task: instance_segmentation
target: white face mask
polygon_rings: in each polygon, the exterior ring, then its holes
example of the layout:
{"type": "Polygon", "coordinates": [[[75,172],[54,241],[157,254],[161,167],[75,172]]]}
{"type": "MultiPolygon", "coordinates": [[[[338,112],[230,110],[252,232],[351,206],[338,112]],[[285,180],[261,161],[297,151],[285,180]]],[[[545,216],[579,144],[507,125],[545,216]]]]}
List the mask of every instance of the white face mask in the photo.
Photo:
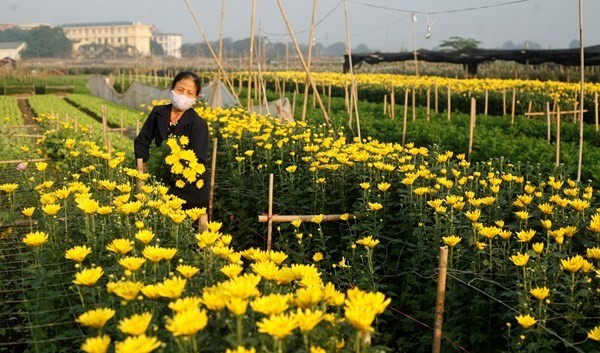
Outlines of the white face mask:
{"type": "Polygon", "coordinates": [[[176,93],[175,91],[171,90],[170,94],[171,100],[172,103],[175,108],[179,110],[184,111],[192,107],[196,101],[196,98],[191,98],[185,95],[176,93]]]}

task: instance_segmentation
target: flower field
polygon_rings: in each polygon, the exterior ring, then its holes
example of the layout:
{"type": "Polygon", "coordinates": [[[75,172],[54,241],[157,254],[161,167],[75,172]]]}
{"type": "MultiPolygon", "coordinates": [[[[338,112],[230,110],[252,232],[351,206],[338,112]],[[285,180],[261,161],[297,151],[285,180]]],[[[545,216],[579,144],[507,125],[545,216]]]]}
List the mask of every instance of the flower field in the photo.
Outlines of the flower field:
{"type": "MultiPolygon", "coordinates": [[[[87,131],[75,130],[69,121],[57,125],[52,110],[39,116],[46,135],[37,144],[43,155],[53,156],[51,163],[31,163],[12,174],[14,181],[0,185],[2,228],[0,247],[5,274],[0,289],[8,300],[1,304],[4,337],[16,347],[40,352],[72,350],[76,346],[87,352],[338,352],[431,351],[439,247],[449,246],[449,264],[443,332],[443,351],[600,352],[600,219],[598,195],[594,181],[576,183],[562,170],[534,164],[509,163],[507,159],[471,162],[461,153],[431,144],[382,142],[375,137],[352,141],[343,127],[301,122],[282,124],[270,118],[234,109],[196,108],[209,123],[212,136],[218,139],[213,220],[207,232],[198,233],[191,223],[206,210],[180,211],[180,202],[166,195],[166,189],[151,176],[132,169],[132,148],[109,154],[97,139],[90,141],[87,131]],[[268,212],[269,174],[274,174],[273,214],[314,216],[308,221],[275,224],[272,252],[265,251],[266,225],[257,222],[257,216],[268,212]],[[328,214],[342,214],[341,220],[330,222],[322,220],[328,214]]],[[[409,141],[445,123],[433,120],[428,125],[415,122],[409,141]]],[[[533,135],[535,120],[516,120],[516,128],[533,135]]],[[[482,131],[493,130],[494,118],[490,117],[482,131]]],[[[590,131],[590,149],[597,143],[590,131]]]]}

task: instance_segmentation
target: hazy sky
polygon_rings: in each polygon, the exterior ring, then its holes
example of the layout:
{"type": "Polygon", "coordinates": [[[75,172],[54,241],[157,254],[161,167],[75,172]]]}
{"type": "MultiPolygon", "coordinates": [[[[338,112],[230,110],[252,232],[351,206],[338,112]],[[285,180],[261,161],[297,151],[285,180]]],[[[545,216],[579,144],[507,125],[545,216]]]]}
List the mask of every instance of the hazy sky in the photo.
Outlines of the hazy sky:
{"type": "MultiPolygon", "coordinates": [[[[543,48],[567,48],[572,40],[579,38],[579,0],[347,0],[352,47],[364,42],[372,49],[392,52],[413,47],[413,25],[411,13],[415,12],[416,21],[415,28],[417,47],[430,49],[451,36],[479,39],[482,48],[498,48],[510,39],[516,44],[528,40],[540,43],[543,48]],[[428,21],[432,23],[430,39],[425,39],[428,21]],[[466,9],[503,4],[507,5],[470,10],[466,9]]],[[[72,23],[116,21],[138,21],[155,25],[161,32],[182,34],[184,43],[202,42],[202,38],[183,0],[0,0],[0,23],[20,23],[39,22],[57,25],[72,23]]],[[[222,1],[226,4],[224,36],[236,39],[249,37],[252,0],[188,0],[211,41],[219,38],[222,1]]],[[[318,0],[316,40],[325,45],[345,41],[346,35],[344,8],[344,0],[318,0]]],[[[276,0],[256,0],[256,34],[261,23],[262,34],[272,42],[286,42],[287,30],[276,0]]],[[[299,41],[307,44],[313,4],[312,0],[281,0],[299,41]]],[[[600,23],[596,18],[600,12],[600,0],[583,0],[584,42],[586,46],[600,44],[600,23]]]]}

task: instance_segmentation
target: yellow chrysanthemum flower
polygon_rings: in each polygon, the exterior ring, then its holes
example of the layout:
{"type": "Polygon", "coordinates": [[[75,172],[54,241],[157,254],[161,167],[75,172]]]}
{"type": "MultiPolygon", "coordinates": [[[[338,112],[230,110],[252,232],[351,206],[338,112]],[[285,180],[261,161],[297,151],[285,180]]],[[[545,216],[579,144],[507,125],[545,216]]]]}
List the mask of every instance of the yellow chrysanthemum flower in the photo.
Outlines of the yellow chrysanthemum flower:
{"type": "Polygon", "coordinates": [[[165,327],[168,331],[172,332],[173,336],[193,336],[199,331],[205,328],[208,322],[208,317],[205,310],[201,310],[197,308],[176,313],[174,317],[167,320],[165,327]]]}
{"type": "Polygon", "coordinates": [[[510,260],[517,266],[521,267],[526,266],[530,257],[529,255],[525,253],[525,254],[518,253],[510,257],[510,260]]]}
{"type": "Polygon", "coordinates": [[[146,245],[147,244],[153,239],[155,235],[152,231],[147,229],[144,229],[139,231],[135,234],[135,238],[140,241],[144,244],[146,245]]]}
{"type": "Polygon", "coordinates": [[[190,278],[200,271],[201,270],[197,267],[189,265],[185,265],[183,264],[177,266],[176,271],[180,273],[183,276],[188,279],[190,278]]]}
{"type": "Polygon", "coordinates": [[[27,233],[23,240],[22,240],[26,245],[34,247],[39,247],[41,246],[48,241],[48,239],[49,235],[43,232],[30,232],[32,233],[27,233]]]}
{"type": "Polygon", "coordinates": [[[146,259],[142,257],[137,257],[130,256],[119,259],[118,263],[122,266],[128,271],[134,272],[140,269],[142,265],[146,262],[146,259]]]}
{"type": "Polygon", "coordinates": [[[131,316],[120,321],[118,325],[118,328],[122,333],[130,335],[135,336],[141,335],[145,333],[152,319],[152,315],[149,311],[141,314],[135,314],[131,316]]]}
{"type": "Polygon", "coordinates": [[[535,298],[539,300],[543,300],[547,298],[549,296],[550,292],[549,288],[545,287],[538,287],[530,289],[530,292],[535,298]]]}
{"type": "Polygon", "coordinates": [[[374,238],[370,235],[368,236],[363,238],[357,241],[356,242],[357,245],[361,245],[366,247],[372,249],[380,243],[380,241],[376,239],[372,239],[374,238]]]}
{"type": "Polygon", "coordinates": [[[319,310],[312,311],[311,309],[306,309],[304,310],[300,308],[293,314],[302,333],[306,333],[310,331],[323,320],[324,313],[319,310]]]}
{"type": "Polygon", "coordinates": [[[97,309],[90,310],[80,315],[76,320],[79,323],[84,326],[88,326],[97,329],[101,329],[105,326],[106,322],[112,318],[116,314],[115,310],[108,308],[99,308],[97,309]]]}
{"type": "Polygon", "coordinates": [[[368,202],[368,210],[372,211],[376,211],[375,212],[380,210],[384,207],[383,206],[381,203],[373,202],[375,203],[368,202]]]}
{"type": "Polygon", "coordinates": [[[228,278],[232,278],[236,277],[243,271],[243,267],[240,265],[236,263],[231,263],[221,268],[220,272],[221,272],[227,276],[228,278]]]}
{"type": "Polygon", "coordinates": [[[119,238],[120,239],[115,239],[108,245],[107,245],[106,249],[112,252],[120,255],[124,255],[133,250],[132,241],[131,241],[127,239],[119,238]]]}
{"type": "Polygon", "coordinates": [[[290,296],[276,293],[271,294],[267,295],[254,299],[250,304],[254,311],[259,312],[268,316],[277,315],[282,313],[288,309],[289,305],[289,297],[290,296]]]}
{"type": "Polygon", "coordinates": [[[598,341],[600,342],[600,324],[589,331],[588,332],[587,337],[593,340],[598,341]]]}
{"type": "Polygon", "coordinates": [[[84,269],[76,274],[73,282],[77,285],[81,285],[90,287],[95,285],[100,278],[104,273],[102,267],[95,267],[91,269],[84,269]]]}
{"type": "Polygon", "coordinates": [[[453,247],[457,245],[462,239],[461,237],[453,235],[449,235],[451,236],[442,237],[443,243],[450,247],[453,247]]]}
{"type": "Polygon", "coordinates": [[[149,353],[161,346],[161,342],[155,337],[147,336],[143,334],[138,336],[131,336],[120,342],[116,342],[115,347],[115,353],[149,353]]]}
{"type": "Polygon", "coordinates": [[[32,217],[33,214],[36,208],[34,207],[27,207],[29,208],[25,208],[22,210],[22,214],[26,217],[32,217]]]}
{"type": "Polygon", "coordinates": [[[190,297],[180,298],[175,301],[168,304],[168,307],[172,310],[176,312],[180,312],[189,310],[194,309],[199,309],[202,303],[202,298],[195,296],[190,297]]]}
{"type": "Polygon", "coordinates": [[[285,314],[279,314],[277,315],[273,315],[267,318],[263,318],[260,322],[257,323],[258,330],[259,332],[268,334],[281,340],[291,334],[298,324],[294,316],[289,315],[285,314]]]}
{"type": "Polygon", "coordinates": [[[105,335],[94,337],[88,337],[81,347],[81,350],[87,353],[106,353],[111,342],[109,335],[103,334],[105,335]]]}
{"type": "Polygon", "coordinates": [[[65,252],[65,258],[76,262],[79,263],[83,262],[83,261],[91,252],[93,250],[85,245],[82,246],[76,246],[70,249],[65,252]]]}
{"type": "Polygon", "coordinates": [[[525,329],[526,329],[536,324],[537,322],[537,320],[528,314],[526,315],[519,315],[515,317],[518,323],[525,329]]]}
{"type": "Polygon", "coordinates": [[[56,215],[61,208],[62,207],[58,204],[47,204],[43,206],[42,207],[42,211],[46,214],[50,216],[52,216],[56,215]]]}
{"type": "Polygon", "coordinates": [[[176,276],[164,280],[161,285],[160,283],[159,294],[163,297],[174,299],[180,297],[184,290],[187,282],[187,280],[176,276]]]}

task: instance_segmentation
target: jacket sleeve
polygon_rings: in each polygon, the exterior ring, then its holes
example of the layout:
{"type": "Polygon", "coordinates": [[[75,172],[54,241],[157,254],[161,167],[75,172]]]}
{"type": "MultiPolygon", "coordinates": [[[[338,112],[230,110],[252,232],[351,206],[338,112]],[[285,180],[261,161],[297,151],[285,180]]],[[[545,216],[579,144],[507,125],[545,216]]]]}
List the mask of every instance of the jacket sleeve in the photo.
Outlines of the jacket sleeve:
{"type": "Polygon", "coordinates": [[[146,120],[140,132],[134,141],[134,151],[136,160],[141,157],[145,163],[149,159],[150,151],[150,146],[157,132],[155,121],[155,109],[154,107],[146,120]]]}

